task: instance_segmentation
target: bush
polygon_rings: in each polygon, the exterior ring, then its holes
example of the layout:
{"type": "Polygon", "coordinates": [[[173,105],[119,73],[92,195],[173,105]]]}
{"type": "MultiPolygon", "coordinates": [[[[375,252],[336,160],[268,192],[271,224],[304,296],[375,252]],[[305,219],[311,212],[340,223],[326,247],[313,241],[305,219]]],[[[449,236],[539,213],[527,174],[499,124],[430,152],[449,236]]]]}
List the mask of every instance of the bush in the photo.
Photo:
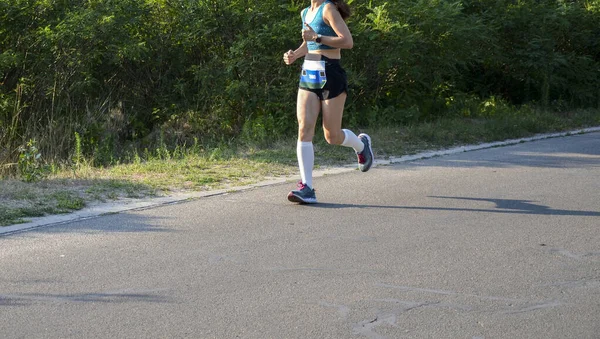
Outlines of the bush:
{"type": "MultiPolygon", "coordinates": [[[[228,143],[238,138],[264,144],[295,132],[295,104],[298,66],[284,67],[281,54],[300,45],[300,11],[309,1],[171,0],[92,0],[88,1],[0,0],[0,142],[3,150],[0,163],[18,157],[17,146],[35,137],[47,159],[67,159],[76,142],[73,137],[77,132],[84,156],[96,159],[96,164],[107,164],[122,156],[127,149],[154,149],[165,142],[172,150],[178,145],[228,143]]],[[[511,105],[559,106],[564,109],[600,107],[600,8],[593,2],[555,0],[449,1],[436,0],[398,1],[371,0],[367,2],[349,1],[354,13],[348,22],[354,36],[355,48],[344,53],[343,64],[349,75],[351,91],[347,105],[349,122],[361,128],[376,124],[401,124],[439,119],[449,115],[470,116],[478,114],[480,104],[492,97],[511,105]]]]}
{"type": "Polygon", "coordinates": [[[38,150],[36,140],[30,140],[26,145],[19,148],[19,153],[18,166],[19,174],[23,181],[28,182],[34,182],[46,178],[49,172],[49,167],[43,163],[42,156],[38,150]]]}

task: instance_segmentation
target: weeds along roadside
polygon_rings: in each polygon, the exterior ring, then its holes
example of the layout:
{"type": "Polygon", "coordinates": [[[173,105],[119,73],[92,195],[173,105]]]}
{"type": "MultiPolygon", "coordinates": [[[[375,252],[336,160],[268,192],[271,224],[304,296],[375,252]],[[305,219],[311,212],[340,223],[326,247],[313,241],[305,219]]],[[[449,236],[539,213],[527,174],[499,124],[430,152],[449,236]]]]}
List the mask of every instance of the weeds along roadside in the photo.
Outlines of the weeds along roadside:
{"type": "MultiPolygon", "coordinates": [[[[70,163],[47,163],[33,141],[23,147],[17,172],[0,180],[0,227],[25,222],[29,218],[53,214],[68,213],[94,204],[125,199],[135,199],[166,195],[183,191],[207,191],[251,184],[270,178],[295,175],[297,171],[296,165],[295,140],[291,138],[266,145],[253,145],[247,142],[216,146],[204,149],[194,145],[188,147],[163,145],[153,151],[138,152],[117,160],[109,166],[94,166],[95,159],[82,156],[77,145],[70,163]]],[[[473,118],[450,118],[406,126],[387,126],[365,130],[373,137],[377,158],[383,158],[457,146],[525,137],[541,133],[557,132],[600,125],[600,110],[583,110],[566,113],[554,113],[532,110],[521,112],[515,110],[512,114],[505,114],[501,117],[473,118]]],[[[345,148],[328,146],[318,134],[315,139],[316,163],[320,166],[348,165],[354,161],[354,155],[345,148]]]]}

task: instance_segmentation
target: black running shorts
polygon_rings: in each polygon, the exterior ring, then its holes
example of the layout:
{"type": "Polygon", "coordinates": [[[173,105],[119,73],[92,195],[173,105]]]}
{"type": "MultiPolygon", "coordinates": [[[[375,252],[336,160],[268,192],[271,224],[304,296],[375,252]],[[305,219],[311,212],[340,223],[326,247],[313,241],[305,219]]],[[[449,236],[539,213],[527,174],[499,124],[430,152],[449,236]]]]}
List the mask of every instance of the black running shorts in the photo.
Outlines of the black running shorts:
{"type": "Polygon", "coordinates": [[[311,89],[300,86],[300,89],[315,93],[321,101],[332,99],[345,92],[346,94],[348,91],[348,87],[347,78],[345,70],[341,67],[339,59],[330,59],[322,55],[320,59],[325,61],[325,69],[327,81],[322,89],[311,89]]]}

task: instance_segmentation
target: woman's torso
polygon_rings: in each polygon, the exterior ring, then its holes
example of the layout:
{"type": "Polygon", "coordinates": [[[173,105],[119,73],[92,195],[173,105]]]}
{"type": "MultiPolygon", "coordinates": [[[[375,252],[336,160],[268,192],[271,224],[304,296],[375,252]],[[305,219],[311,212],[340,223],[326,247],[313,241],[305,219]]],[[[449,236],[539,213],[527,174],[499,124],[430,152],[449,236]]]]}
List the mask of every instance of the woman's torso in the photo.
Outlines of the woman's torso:
{"type": "MultiPolygon", "coordinates": [[[[337,35],[333,29],[328,23],[323,16],[324,7],[328,4],[332,4],[330,1],[326,0],[316,10],[311,12],[311,8],[309,7],[302,12],[303,24],[302,22],[303,28],[305,22],[319,35],[337,37],[337,35]]],[[[325,56],[331,59],[341,59],[341,49],[332,47],[323,44],[319,44],[313,41],[310,41],[306,43],[309,50],[309,54],[316,54],[325,56]]]]}

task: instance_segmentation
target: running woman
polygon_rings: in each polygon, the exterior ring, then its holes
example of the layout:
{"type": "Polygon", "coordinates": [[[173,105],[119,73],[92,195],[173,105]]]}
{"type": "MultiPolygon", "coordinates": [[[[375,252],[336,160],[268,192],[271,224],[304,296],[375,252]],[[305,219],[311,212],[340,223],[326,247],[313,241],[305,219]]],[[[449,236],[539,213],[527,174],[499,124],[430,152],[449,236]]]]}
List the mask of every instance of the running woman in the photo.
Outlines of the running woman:
{"type": "Polygon", "coordinates": [[[283,57],[284,62],[289,65],[304,57],[297,99],[298,138],[297,145],[297,155],[301,177],[297,190],[291,191],[288,195],[288,201],[300,203],[316,203],[317,199],[313,187],[312,173],[314,165],[313,139],[318,116],[321,111],[325,139],[329,144],[340,145],[353,148],[357,155],[359,169],[364,173],[371,168],[373,161],[373,154],[370,137],[364,133],[357,136],[351,130],[341,128],[344,108],[348,90],[346,74],[340,63],[342,49],[352,49],[353,39],[345,20],[351,15],[348,5],[341,0],[311,0],[311,5],[301,12],[303,28],[302,33],[303,42],[298,49],[286,52],[283,57]]]}

